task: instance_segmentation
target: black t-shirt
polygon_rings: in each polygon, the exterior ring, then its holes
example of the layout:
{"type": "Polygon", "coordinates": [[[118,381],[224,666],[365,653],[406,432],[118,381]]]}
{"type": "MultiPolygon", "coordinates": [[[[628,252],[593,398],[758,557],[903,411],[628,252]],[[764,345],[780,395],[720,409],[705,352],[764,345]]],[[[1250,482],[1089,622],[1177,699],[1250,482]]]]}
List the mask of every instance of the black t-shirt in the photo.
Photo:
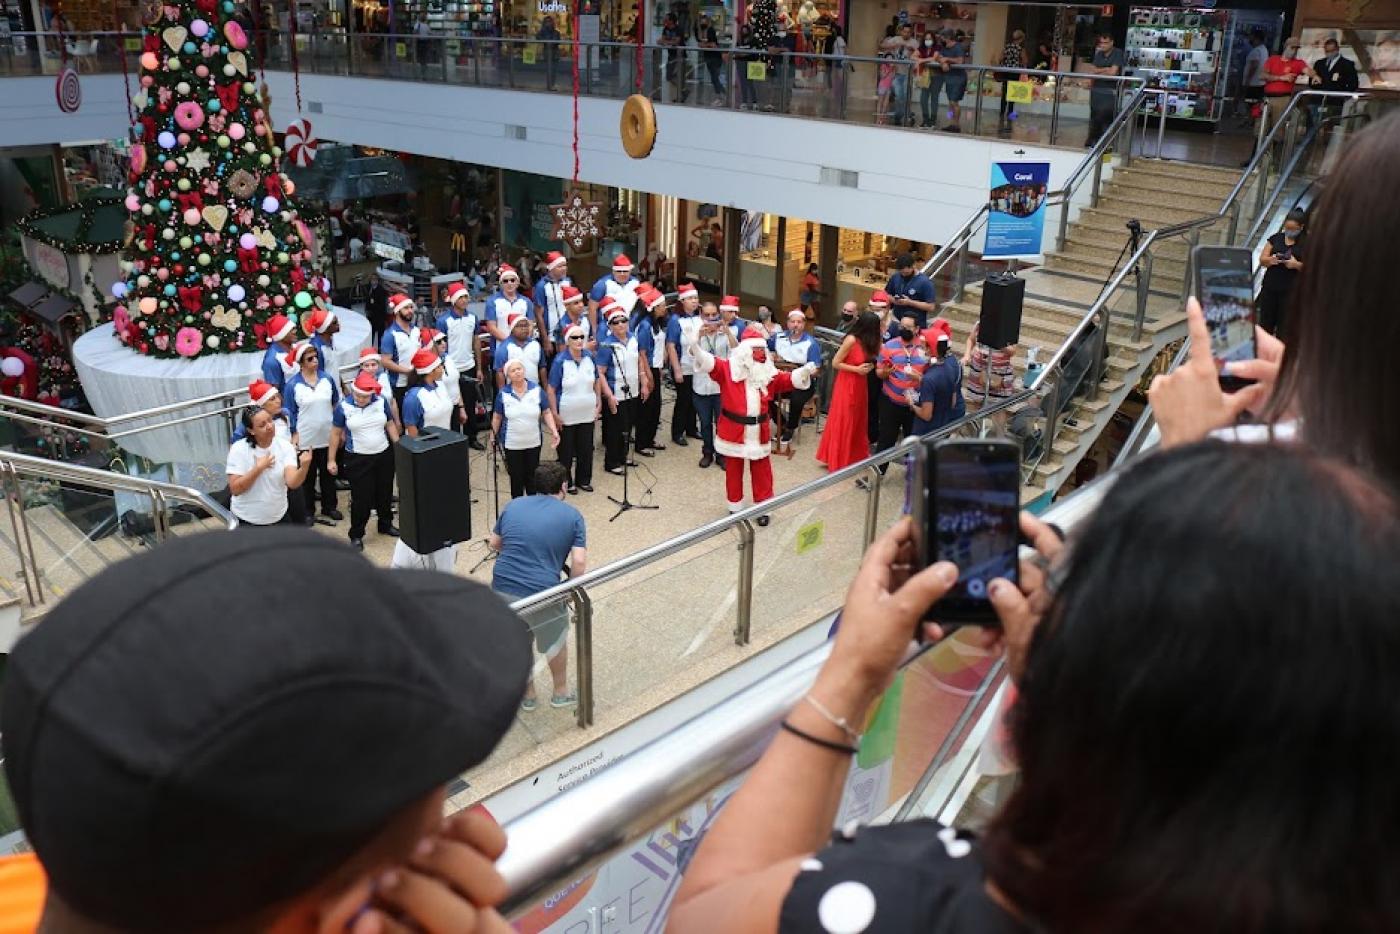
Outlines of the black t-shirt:
{"type": "Polygon", "coordinates": [[[1029,934],[1030,930],[989,898],[984,889],[985,875],[973,837],[926,819],[912,822],[834,833],[832,846],[806,861],[781,908],[779,931],[783,934],[824,934],[831,931],[861,931],[868,934],[1029,934]]]}
{"type": "MultiPolygon", "coordinates": [[[[1280,264],[1266,268],[1261,288],[1271,291],[1287,291],[1293,284],[1300,270],[1291,269],[1280,264]]],[[[1290,247],[1286,242],[1283,232],[1279,232],[1268,238],[1274,256],[1283,257],[1289,254],[1300,261],[1304,260],[1305,235],[1300,235],[1290,247]]]]}
{"type": "MultiPolygon", "coordinates": [[[[717,47],[718,41],[717,33],[713,25],[706,27],[701,27],[697,32],[697,36],[700,42],[715,44],[717,47]]],[[[722,54],[718,48],[708,49],[704,50],[704,58],[709,62],[720,62],[722,54]]]]}

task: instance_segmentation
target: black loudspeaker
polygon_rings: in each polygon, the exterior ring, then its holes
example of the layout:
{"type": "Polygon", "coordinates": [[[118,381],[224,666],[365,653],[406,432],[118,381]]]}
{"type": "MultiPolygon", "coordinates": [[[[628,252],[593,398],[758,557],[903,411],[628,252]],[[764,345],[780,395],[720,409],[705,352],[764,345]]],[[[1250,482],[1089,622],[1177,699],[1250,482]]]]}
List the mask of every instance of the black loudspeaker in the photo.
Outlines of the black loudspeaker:
{"type": "Polygon", "coordinates": [[[1001,349],[1019,342],[1019,338],[1025,291],[1025,281],[1008,273],[990,277],[983,284],[981,308],[977,341],[993,349],[1001,349]]]}
{"type": "Polygon", "coordinates": [[[469,478],[469,440],[463,435],[446,429],[427,429],[413,439],[403,434],[395,448],[395,465],[399,502],[399,525],[401,540],[416,553],[426,555],[452,544],[471,540],[471,494],[469,478]]]}

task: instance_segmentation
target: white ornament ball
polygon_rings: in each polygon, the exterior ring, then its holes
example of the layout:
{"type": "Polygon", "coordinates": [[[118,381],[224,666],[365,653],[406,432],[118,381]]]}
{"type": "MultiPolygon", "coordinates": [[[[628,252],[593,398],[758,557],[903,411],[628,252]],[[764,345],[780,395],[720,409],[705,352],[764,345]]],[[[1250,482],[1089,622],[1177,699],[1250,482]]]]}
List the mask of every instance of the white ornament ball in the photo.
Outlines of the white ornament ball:
{"type": "Polygon", "coordinates": [[[148,216],[154,213],[154,208],[152,204],[148,203],[143,203],[141,207],[141,213],[148,216]]]}
{"type": "Polygon", "coordinates": [[[175,237],[175,233],[173,229],[169,228],[165,228],[162,232],[162,239],[169,241],[173,241],[175,237]]]}
{"type": "Polygon", "coordinates": [[[190,86],[187,82],[181,81],[176,86],[176,91],[182,95],[188,95],[190,92],[190,86]]]}
{"type": "Polygon", "coordinates": [[[277,255],[277,259],[278,263],[284,265],[289,262],[289,255],[285,252],[279,252],[277,255]]]}
{"type": "Polygon", "coordinates": [[[208,335],[205,341],[206,345],[211,348],[217,348],[219,344],[219,337],[216,335],[208,335]]]}
{"type": "Polygon", "coordinates": [[[256,148],[254,144],[250,141],[243,144],[244,151],[250,154],[255,152],[256,148]]]}
{"type": "Polygon", "coordinates": [[[192,226],[199,224],[201,220],[200,212],[194,208],[190,208],[184,212],[183,217],[185,224],[192,226]]]}
{"type": "Polygon", "coordinates": [[[257,282],[260,287],[267,287],[270,283],[270,277],[264,274],[257,277],[257,282]]]}
{"type": "Polygon", "coordinates": [[[148,275],[143,274],[138,277],[137,281],[138,287],[143,288],[149,287],[151,279],[148,275]]]}
{"type": "Polygon", "coordinates": [[[272,152],[274,156],[280,156],[284,153],[280,146],[273,145],[272,152]]]}
{"type": "Polygon", "coordinates": [[[204,253],[197,256],[197,263],[201,266],[206,266],[210,264],[211,259],[210,254],[204,253]]]}
{"type": "Polygon", "coordinates": [[[223,74],[227,77],[231,77],[235,74],[236,70],[233,65],[227,64],[222,68],[223,74]]]}
{"type": "Polygon", "coordinates": [[[267,153],[262,153],[259,157],[259,163],[264,166],[270,165],[272,161],[272,156],[267,153]]]}

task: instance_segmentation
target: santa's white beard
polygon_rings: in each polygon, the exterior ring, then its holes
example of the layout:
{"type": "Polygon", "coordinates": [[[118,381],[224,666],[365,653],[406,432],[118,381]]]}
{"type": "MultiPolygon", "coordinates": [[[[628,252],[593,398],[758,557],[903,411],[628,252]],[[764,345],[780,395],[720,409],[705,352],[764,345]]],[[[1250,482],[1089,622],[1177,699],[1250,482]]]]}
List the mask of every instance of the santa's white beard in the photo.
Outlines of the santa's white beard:
{"type": "Polygon", "coordinates": [[[753,349],[742,344],[732,352],[730,359],[731,374],[735,381],[744,382],[750,387],[762,394],[777,373],[777,369],[770,359],[759,362],[753,360],[753,349]]]}

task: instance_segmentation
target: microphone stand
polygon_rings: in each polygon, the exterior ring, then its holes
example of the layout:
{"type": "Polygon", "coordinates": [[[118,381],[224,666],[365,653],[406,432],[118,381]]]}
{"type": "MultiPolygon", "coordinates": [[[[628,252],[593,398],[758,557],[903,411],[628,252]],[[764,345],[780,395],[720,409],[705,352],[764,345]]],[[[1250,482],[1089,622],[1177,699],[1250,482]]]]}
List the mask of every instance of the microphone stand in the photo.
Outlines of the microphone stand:
{"type": "MultiPolygon", "coordinates": [[[[636,504],[629,501],[629,479],[633,453],[635,422],[636,418],[628,420],[624,434],[623,487],[623,495],[621,499],[611,496],[607,498],[618,506],[616,513],[610,518],[610,522],[614,521],[625,512],[634,509],[658,510],[660,506],[636,504]]],[[[622,387],[630,402],[637,398],[634,394],[628,380],[625,366],[626,346],[614,343],[613,353],[622,387]]],[[[622,404],[620,403],[614,417],[623,417],[622,404]]],[[[639,371],[642,364],[642,359],[639,353],[639,371]]]]}
{"type": "MultiPolygon", "coordinates": [[[[500,514],[499,495],[499,476],[498,463],[499,439],[493,430],[491,434],[490,457],[492,472],[492,479],[493,501],[495,520],[499,521],[500,514]]],[[[483,539],[483,543],[487,544],[487,554],[474,565],[468,573],[473,574],[484,565],[497,558],[499,553],[489,548],[489,536],[483,539]]]]}

